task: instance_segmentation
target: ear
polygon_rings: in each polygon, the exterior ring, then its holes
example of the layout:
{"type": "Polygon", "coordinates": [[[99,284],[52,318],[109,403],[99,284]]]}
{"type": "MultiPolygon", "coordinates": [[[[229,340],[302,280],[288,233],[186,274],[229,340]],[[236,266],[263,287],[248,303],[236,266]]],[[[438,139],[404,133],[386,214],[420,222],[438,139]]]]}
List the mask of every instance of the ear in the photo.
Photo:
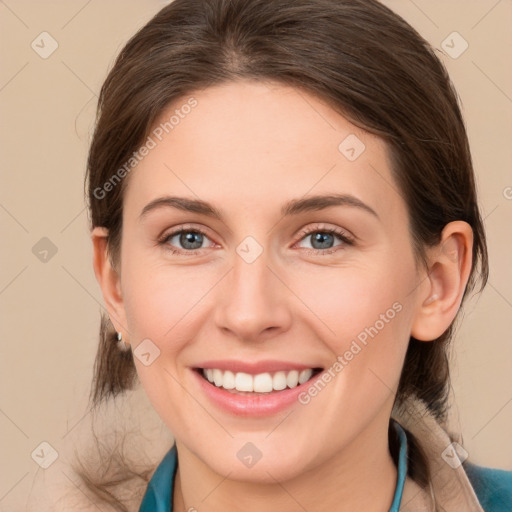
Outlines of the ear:
{"type": "Polygon", "coordinates": [[[93,245],[93,262],[94,272],[101,289],[106,307],[111,320],[116,330],[121,333],[125,342],[127,342],[128,334],[125,310],[121,287],[120,277],[118,273],[113,267],[110,260],[107,244],[108,234],[108,229],[101,227],[97,227],[92,230],[91,237],[93,245]]]}
{"type": "Polygon", "coordinates": [[[470,225],[463,221],[454,221],[447,224],[443,230],[439,244],[427,251],[428,268],[426,280],[421,287],[418,296],[419,303],[412,327],[411,336],[420,341],[432,341],[439,337],[447,330],[454,319],[459,309],[472,266],[473,233],[470,225]]]}

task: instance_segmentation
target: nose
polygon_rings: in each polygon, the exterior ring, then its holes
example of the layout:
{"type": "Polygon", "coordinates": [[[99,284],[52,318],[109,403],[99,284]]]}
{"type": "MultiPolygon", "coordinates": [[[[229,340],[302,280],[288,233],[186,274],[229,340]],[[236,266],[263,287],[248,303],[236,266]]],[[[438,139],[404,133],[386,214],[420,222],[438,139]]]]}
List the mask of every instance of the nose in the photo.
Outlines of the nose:
{"type": "Polygon", "coordinates": [[[250,342],[264,341],[288,330],[291,324],[290,297],[291,293],[283,282],[285,277],[280,275],[271,267],[264,251],[254,262],[249,263],[236,253],[234,257],[234,266],[219,286],[215,317],[216,325],[223,331],[243,341],[250,342]]]}

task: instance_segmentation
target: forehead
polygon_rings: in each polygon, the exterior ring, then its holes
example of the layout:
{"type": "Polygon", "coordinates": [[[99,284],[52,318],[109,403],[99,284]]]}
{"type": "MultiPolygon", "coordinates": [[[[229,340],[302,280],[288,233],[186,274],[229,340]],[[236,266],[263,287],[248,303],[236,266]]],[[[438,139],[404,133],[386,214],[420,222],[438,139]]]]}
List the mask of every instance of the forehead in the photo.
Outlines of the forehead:
{"type": "Polygon", "coordinates": [[[262,208],[273,205],[280,207],[286,200],[306,195],[331,192],[352,194],[365,200],[383,213],[401,201],[391,175],[387,147],[381,139],[355,126],[320,99],[301,90],[273,82],[237,81],[197,91],[175,101],[162,112],[155,122],[150,133],[152,148],[131,173],[124,206],[140,208],[159,195],[169,194],[200,198],[212,202],[262,208]]]}

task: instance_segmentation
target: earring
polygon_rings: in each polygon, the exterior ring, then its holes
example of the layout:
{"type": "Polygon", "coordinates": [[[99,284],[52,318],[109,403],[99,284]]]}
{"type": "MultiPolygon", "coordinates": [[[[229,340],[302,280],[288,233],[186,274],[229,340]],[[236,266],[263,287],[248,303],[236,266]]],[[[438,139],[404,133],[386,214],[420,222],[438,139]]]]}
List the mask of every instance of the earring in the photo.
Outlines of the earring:
{"type": "Polygon", "coordinates": [[[117,345],[119,350],[123,352],[125,352],[129,350],[131,345],[122,340],[122,334],[121,332],[117,332],[117,345]]]}

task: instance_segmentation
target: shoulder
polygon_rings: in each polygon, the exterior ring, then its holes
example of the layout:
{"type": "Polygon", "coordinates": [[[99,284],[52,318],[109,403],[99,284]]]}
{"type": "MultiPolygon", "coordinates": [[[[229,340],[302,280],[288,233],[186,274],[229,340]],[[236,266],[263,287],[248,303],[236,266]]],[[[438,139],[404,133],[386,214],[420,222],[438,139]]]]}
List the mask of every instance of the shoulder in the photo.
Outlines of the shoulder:
{"type": "Polygon", "coordinates": [[[512,509],[512,471],[492,468],[477,465],[466,460],[463,466],[477,496],[485,512],[510,512],[512,509]]]}

